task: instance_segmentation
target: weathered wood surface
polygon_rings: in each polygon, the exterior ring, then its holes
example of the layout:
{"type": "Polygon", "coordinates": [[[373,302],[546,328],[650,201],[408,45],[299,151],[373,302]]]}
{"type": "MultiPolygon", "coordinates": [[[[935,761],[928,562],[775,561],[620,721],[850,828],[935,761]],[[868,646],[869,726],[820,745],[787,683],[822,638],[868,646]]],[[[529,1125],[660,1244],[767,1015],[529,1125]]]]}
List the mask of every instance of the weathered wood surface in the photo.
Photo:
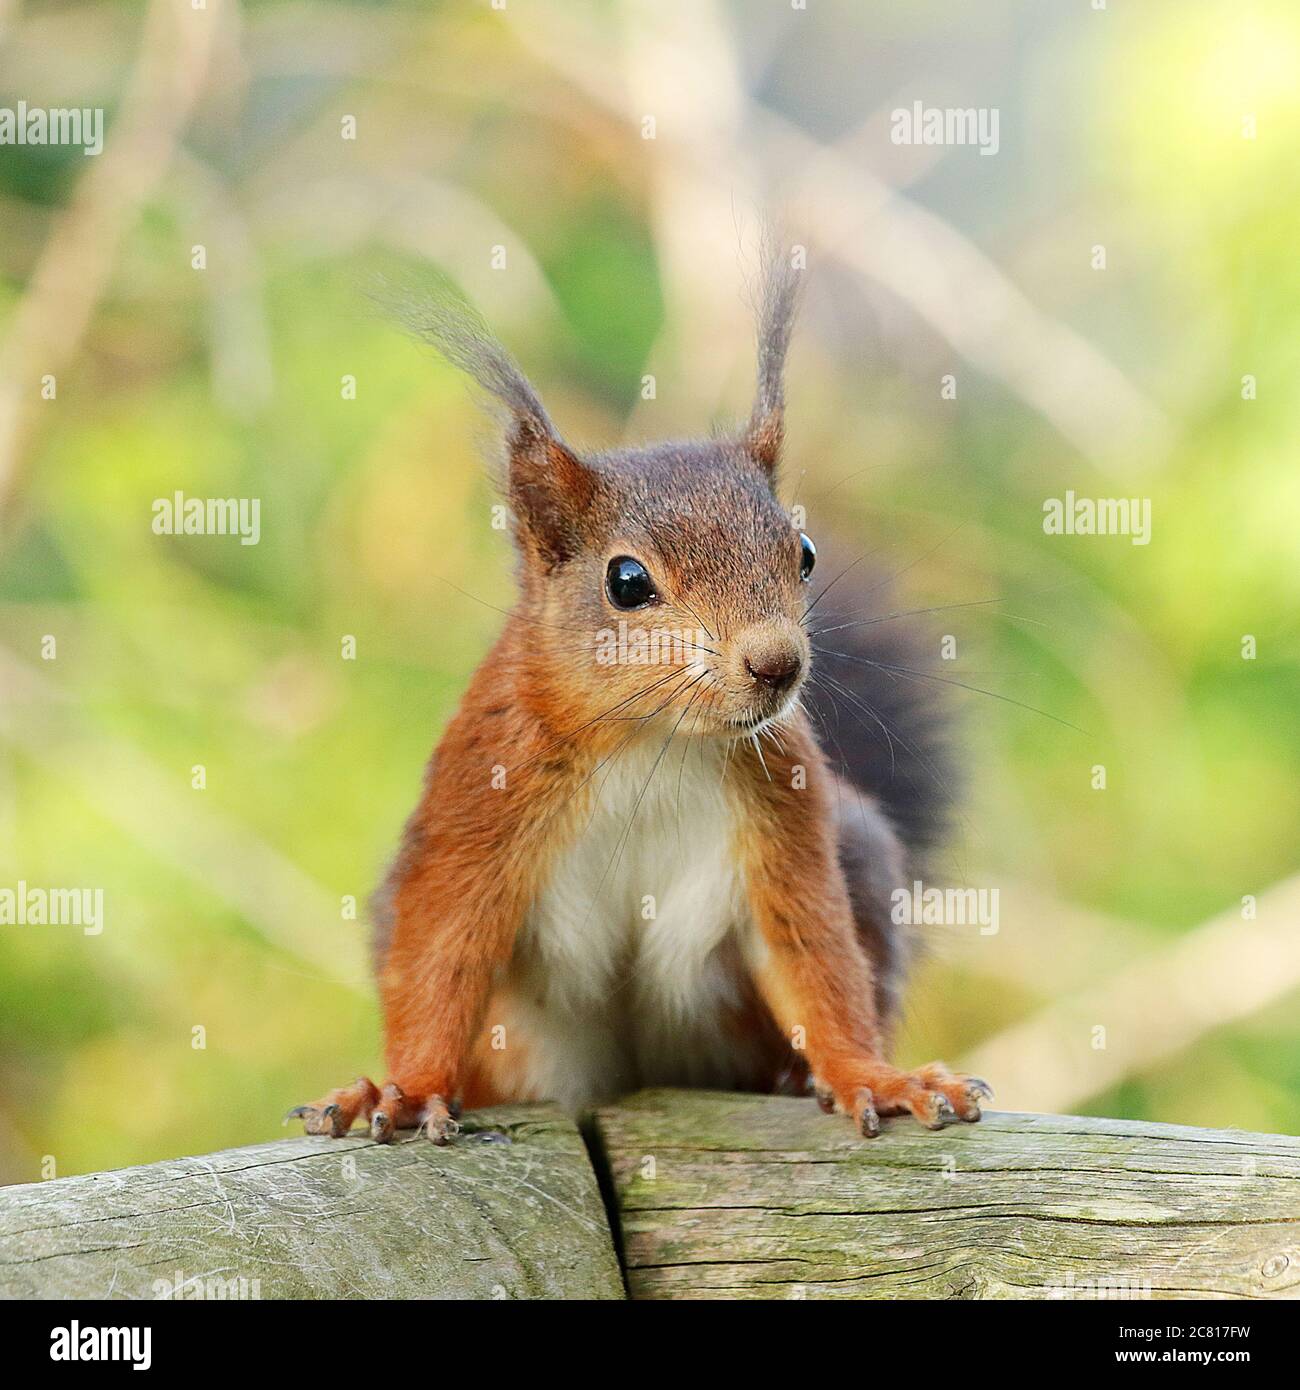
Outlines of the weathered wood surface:
{"type": "MultiPolygon", "coordinates": [[[[1120,1121],[990,1113],[981,1124],[928,1133],[908,1119],[889,1121],[877,1141],[858,1140],[844,1121],[798,1099],[656,1090],[599,1111],[588,1126],[592,1156],[615,1206],[629,1292],[636,1298],[1300,1297],[1300,1139],[1120,1121]]],[[[575,1126],[551,1106],[507,1106],[466,1116],[462,1137],[444,1149],[412,1136],[386,1148],[361,1137],[338,1141],[301,1138],[139,1168],[0,1189],[0,1297],[523,1298],[620,1298],[624,1288],[592,1162],[575,1126]]]]}
{"type": "Polygon", "coordinates": [[[650,1091],[596,1114],[595,1128],[618,1205],[629,1294],[635,1298],[879,1298],[1300,1297],[1300,1139],[1227,1130],[1054,1116],[988,1113],[980,1124],[927,1132],[907,1118],[887,1121],[878,1140],[858,1140],[841,1117],[823,1115],[813,1103],[792,1098],[650,1091]]]}
{"type": "Polygon", "coordinates": [[[622,1298],[623,1286],[595,1176],[576,1126],[553,1107],[507,1106],[465,1116],[463,1135],[444,1149],[412,1136],[387,1147],[361,1137],[336,1140],[304,1137],[113,1172],[0,1189],[0,1297],[511,1298],[622,1298]]]}

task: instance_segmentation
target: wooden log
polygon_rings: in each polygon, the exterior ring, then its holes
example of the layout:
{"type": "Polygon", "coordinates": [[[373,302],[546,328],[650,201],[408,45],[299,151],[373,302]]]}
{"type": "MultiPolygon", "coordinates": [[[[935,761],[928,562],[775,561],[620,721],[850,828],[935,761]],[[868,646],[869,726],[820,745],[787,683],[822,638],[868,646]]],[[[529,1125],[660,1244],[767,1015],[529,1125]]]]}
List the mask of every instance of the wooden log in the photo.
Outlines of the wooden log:
{"type": "Polygon", "coordinates": [[[593,1132],[618,1210],[628,1290],[632,1298],[1294,1298],[1300,1295],[1300,1139],[1279,1136],[1102,1119],[991,1112],[981,1122],[928,1133],[908,1117],[888,1121],[875,1141],[857,1139],[843,1117],[822,1114],[813,1102],[789,1098],[655,1090],[596,1113],[593,1132]]]}
{"type": "Polygon", "coordinates": [[[305,1137],[105,1173],[0,1189],[0,1297],[153,1298],[157,1297],[621,1299],[624,1289],[597,1183],[576,1126],[553,1107],[505,1106],[465,1116],[461,1138],[443,1149],[415,1136],[385,1147],[362,1137],[335,1140],[305,1137]]]}
{"type": "MultiPolygon", "coordinates": [[[[888,1121],[880,1140],[858,1140],[843,1120],[792,1098],[658,1090],[598,1111],[588,1128],[594,1156],[616,1210],[630,1293],[637,1298],[1188,1297],[1297,1297],[1300,1293],[1300,1139],[1076,1117],[989,1114],[981,1124],[928,1133],[908,1119],[888,1121]]],[[[276,1297],[619,1298],[624,1290],[593,1168],[575,1126],[552,1107],[507,1106],[466,1116],[462,1138],[442,1150],[412,1136],[393,1146],[303,1138],[113,1172],[0,1189],[0,1297],[276,1297]]]]}

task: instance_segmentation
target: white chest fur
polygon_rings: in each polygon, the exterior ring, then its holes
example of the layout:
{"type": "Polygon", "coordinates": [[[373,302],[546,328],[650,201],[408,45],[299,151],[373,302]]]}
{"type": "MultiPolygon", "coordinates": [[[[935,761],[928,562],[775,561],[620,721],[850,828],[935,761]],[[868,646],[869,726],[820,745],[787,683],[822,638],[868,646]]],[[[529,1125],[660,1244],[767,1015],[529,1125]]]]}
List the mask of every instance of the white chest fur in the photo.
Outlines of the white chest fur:
{"type": "Polygon", "coordinates": [[[743,997],[743,973],[757,950],[734,844],[734,810],[723,776],[723,749],[680,738],[659,759],[662,743],[631,746],[594,775],[572,839],[530,912],[511,974],[510,991],[523,1028],[531,1091],[576,1107],[647,1084],[741,1085],[754,1064],[747,1043],[734,1029],[734,1012],[743,997]]]}

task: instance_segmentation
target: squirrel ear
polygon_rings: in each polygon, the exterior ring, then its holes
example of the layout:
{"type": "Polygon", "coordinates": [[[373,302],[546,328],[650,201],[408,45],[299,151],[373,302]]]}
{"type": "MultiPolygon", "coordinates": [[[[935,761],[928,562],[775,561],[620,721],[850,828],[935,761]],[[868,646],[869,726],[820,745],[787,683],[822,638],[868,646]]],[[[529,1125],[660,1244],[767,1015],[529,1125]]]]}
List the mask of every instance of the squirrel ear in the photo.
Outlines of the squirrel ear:
{"type": "Polygon", "coordinates": [[[509,466],[509,497],[519,525],[520,541],[536,551],[548,568],[567,560],[578,550],[590,526],[590,513],[598,491],[597,475],[558,439],[544,421],[529,415],[517,416],[508,436],[509,466]]]}
{"type": "Polygon", "coordinates": [[[519,540],[551,567],[572,555],[590,529],[590,509],[598,490],[598,477],[560,441],[534,388],[504,347],[493,336],[479,313],[443,285],[435,293],[399,309],[409,326],[454,365],[467,372],[479,386],[503,405],[508,413],[509,495],[518,523],[519,540]]]}
{"type": "Polygon", "coordinates": [[[769,231],[765,245],[763,279],[758,316],[757,388],[750,420],[744,436],[744,445],[750,455],[771,478],[775,478],[784,437],[784,368],[798,304],[802,258],[780,247],[769,231]]]}
{"type": "Polygon", "coordinates": [[[744,442],[748,453],[770,477],[775,478],[779,465],[784,437],[784,408],[783,403],[760,418],[756,409],[747,429],[744,442]]]}

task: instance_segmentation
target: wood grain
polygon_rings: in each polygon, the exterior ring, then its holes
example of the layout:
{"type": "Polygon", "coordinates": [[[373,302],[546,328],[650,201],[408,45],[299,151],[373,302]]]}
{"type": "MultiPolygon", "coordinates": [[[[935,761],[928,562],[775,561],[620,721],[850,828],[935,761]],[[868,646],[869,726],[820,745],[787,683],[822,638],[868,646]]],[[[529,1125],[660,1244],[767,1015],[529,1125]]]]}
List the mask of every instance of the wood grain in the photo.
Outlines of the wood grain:
{"type": "Polygon", "coordinates": [[[304,1137],[113,1172],[0,1189],[0,1297],[154,1298],[159,1297],[613,1299],[624,1297],[620,1273],[593,1171],[574,1123],[552,1107],[505,1106],[468,1115],[457,1143],[443,1149],[415,1136],[385,1147],[362,1137],[337,1140],[304,1137]]]}
{"type": "Polygon", "coordinates": [[[618,1208],[629,1293],[633,1298],[1294,1298],[1300,1295],[1300,1138],[1091,1118],[991,1113],[980,1124],[927,1132],[910,1119],[891,1120],[874,1142],[857,1139],[841,1116],[823,1115],[812,1102],[791,1098],[655,1090],[597,1112],[594,1129],[618,1208]]]}
{"type": "Polygon", "coordinates": [[[595,1174],[601,1172],[616,1218],[628,1289],[634,1298],[1300,1298],[1300,1139],[1091,1118],[991,1113],[980,1124],[927,1133],[909,1119],[888,1121],[879,1140],[858,1140],[843,1119],[796,1098],[653,1090],[596,1112],[588,1126],[590,1157],[574,1124],[551,1106],[505,1106],[465,1116],[465,1132],[447,1149],[413,1138],[385,1148],[362,1137],[336,1141],[304,1138],[0,1191],[0,1297],[523,1298],[619,1299],[623,1284],[595,1174]]]}

